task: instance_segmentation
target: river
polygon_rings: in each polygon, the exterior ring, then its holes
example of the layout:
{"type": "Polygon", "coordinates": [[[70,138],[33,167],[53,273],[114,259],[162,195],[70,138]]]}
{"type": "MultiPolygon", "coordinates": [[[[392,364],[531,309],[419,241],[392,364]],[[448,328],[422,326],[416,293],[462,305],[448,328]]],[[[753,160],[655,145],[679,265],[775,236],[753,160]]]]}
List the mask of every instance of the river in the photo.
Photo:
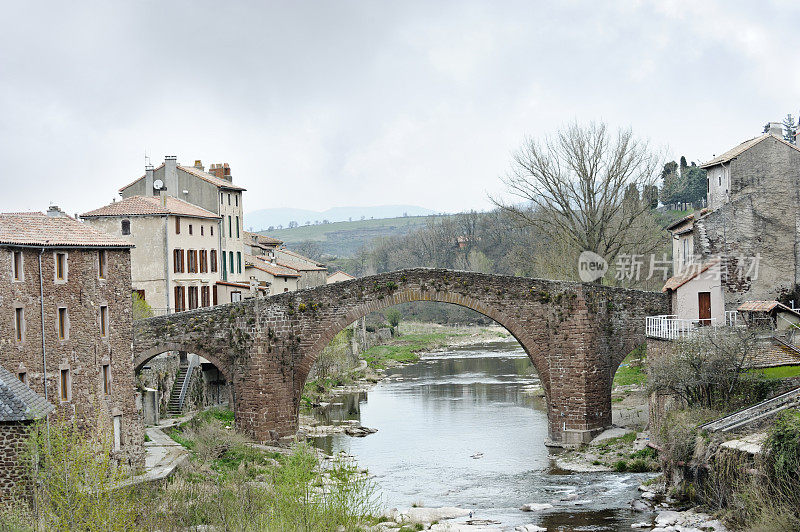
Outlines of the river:
{"type": "Polygon", "coordinates": [[[386,508],[406,508],[414,504],[428,507],[455,506],[474,510],[474,518],[498,520],[503,528],[532,523],[553,530],[630,530],[630,524],[642,520],[646,516],[632,512],[628,503],[637,496],[637,486],[651,475],[626,473],[570,473],[553,467],[550,451],[543,444],[548,432],[545,402],[529,392],[539,381],[523,349],[515,342],[506,341],[462,347],[426,355],[417,363],[387,370],[387,377],[368,392],[338,397],[330,406],[315,413],[315,417],[336,423],[356,420],[379,431],[362,439],[339,434],[315,439],[315,445],[329,453],[346,451],[374,476],[386,508]],[[518,507],[530,502],[554,504],[554,508],[536,513],[521,512],[518,507]]]}

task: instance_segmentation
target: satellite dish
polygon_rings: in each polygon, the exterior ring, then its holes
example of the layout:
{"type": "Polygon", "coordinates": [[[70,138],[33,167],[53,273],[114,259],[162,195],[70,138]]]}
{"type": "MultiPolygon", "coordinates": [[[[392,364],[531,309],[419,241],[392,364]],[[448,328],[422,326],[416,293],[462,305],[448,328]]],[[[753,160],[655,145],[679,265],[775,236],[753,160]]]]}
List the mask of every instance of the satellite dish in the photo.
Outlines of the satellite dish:
{"type": "Polygon", "coordinates": [[[156,180],[155,180],[153,184],[153,188],[156,190],[159,190],[163,188],[164,184],[162,180],[158,179],[156,180]]]}

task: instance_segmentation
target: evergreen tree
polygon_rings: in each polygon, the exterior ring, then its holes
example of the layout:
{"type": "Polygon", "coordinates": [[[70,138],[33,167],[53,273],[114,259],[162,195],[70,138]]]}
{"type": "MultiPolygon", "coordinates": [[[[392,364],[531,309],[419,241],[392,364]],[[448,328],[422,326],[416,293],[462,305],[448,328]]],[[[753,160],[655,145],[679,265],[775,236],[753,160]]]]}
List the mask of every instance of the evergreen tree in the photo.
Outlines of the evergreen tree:
{"type": "Polygon", "coordinates": [[[659,188],[655,185],[646,185],[642,192],[642,200],[645,204],[649,205],[651,209],[657,208],[659,203],[659,188]]]}
{"type": "Polygon", "coordinates": [[[784,128],[784,140],[793,144],[797,143],[796,142],[796,137],[798,124],[795,121],[791,113],[789,113],[784,119],[782,123],[784,128]]]}

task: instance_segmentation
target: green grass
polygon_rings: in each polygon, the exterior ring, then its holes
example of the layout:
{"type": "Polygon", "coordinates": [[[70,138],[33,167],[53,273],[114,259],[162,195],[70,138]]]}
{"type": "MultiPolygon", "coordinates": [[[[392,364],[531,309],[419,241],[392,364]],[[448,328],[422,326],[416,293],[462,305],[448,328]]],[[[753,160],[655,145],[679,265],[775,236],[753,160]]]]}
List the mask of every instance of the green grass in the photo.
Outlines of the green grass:
{"type": "Polygon", "coordinates": [[[646,373],[644,369],[644,365],[639,362],[638,358],[634,358],[633,355],[629,355],[622,363],[614,376],[613,386],[642,385],[646,383],[647,379],[646,373]]]}
{"type": "Polygon", "coordinates": [[[453,338],[466,335],[468,333],[452,332],[447,333],[439,332],[432,333],[408,333],[401,336],[388,345],[375,346],[362,353],[362,357],[367,361],[370,366],[376,369],[381,369],[387,367],[387,362],[392,361],[402,363],[408,363],[418,361],[419,357],[418,353],[444,346],[453,338]]]}
{"type": "Polygon", "coordinates": [[[781,366],[749,370],[753,373],[758,373],[769,379],[780,379],[800,376],[800,365],[795,365],[793,366],[781,366]]]}

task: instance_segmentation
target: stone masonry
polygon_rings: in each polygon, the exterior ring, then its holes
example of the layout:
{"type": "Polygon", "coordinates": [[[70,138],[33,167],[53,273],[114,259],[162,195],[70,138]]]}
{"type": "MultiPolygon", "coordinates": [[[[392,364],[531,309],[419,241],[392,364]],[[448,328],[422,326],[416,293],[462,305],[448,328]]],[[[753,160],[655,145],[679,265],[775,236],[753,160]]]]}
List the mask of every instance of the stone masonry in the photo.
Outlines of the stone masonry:
{"type": "Polygon", "coordinates": [[[81,428],[88,429],[100,423],[111,433],[113,416],[121,416],[121,447],[117,457],[127,464],[143,464],[143,427],[136,408],[134,377],[131,356],[130,254],[128,249],[105,249],[107,271],[103,280],[98,278],[98,249],[50,248],[41,253],[44,324],[42,329],[40,294],[39,248],[0,247],[0,349],[2,353],[2,365],[14,375],[23,375],[28,386],[55,406],[54,416],[63,419],[75,419],[81,428]],[[66,252],[67,281],[54,282],[55,252],[66,252]],[[18,282],[11,278],[13,251],[21,252],[24,274],[18,282]],[[58,333],[58,307],[68,309],[68,338],[61,339],[58,333]],[[67,400],[61,400],[60,379],[62,369],[69,370],[70,389],[67,400]],[[100,333],[100,305],[108,306],[108,333],[104,338],[100,333]],[[22,341],[16,339],[15,308],[21,308],[24,312],[22,341]],[[110,367],[110,394],[104,393],[102,365],[110,367]],[[46,393],[44,383],[43,329],[47,368],[46,393]]]}
{"type": "Polygon", "coordinates": [[[339,331],[364,315],[401,303],[413,301],[439,301],[467,307],[483,314],[505,327],[523,346],[538,373],[547,398],[550,439],[556,443],[580,443],[611,424],[611,385],[613,376],[626,354],[645,341],[643,316],[669,313],[668,298],[663,294],[577,283],[432,269],[412,269],[376,275],[260,299],[146,319],[134,323],[134,366],[139,367],[152,357],[170,350],[183,350],[200,355],[215,364],[231,384],[237,426],[262,442],[296,433],[301,391],[316,357],[339,331]]]}

